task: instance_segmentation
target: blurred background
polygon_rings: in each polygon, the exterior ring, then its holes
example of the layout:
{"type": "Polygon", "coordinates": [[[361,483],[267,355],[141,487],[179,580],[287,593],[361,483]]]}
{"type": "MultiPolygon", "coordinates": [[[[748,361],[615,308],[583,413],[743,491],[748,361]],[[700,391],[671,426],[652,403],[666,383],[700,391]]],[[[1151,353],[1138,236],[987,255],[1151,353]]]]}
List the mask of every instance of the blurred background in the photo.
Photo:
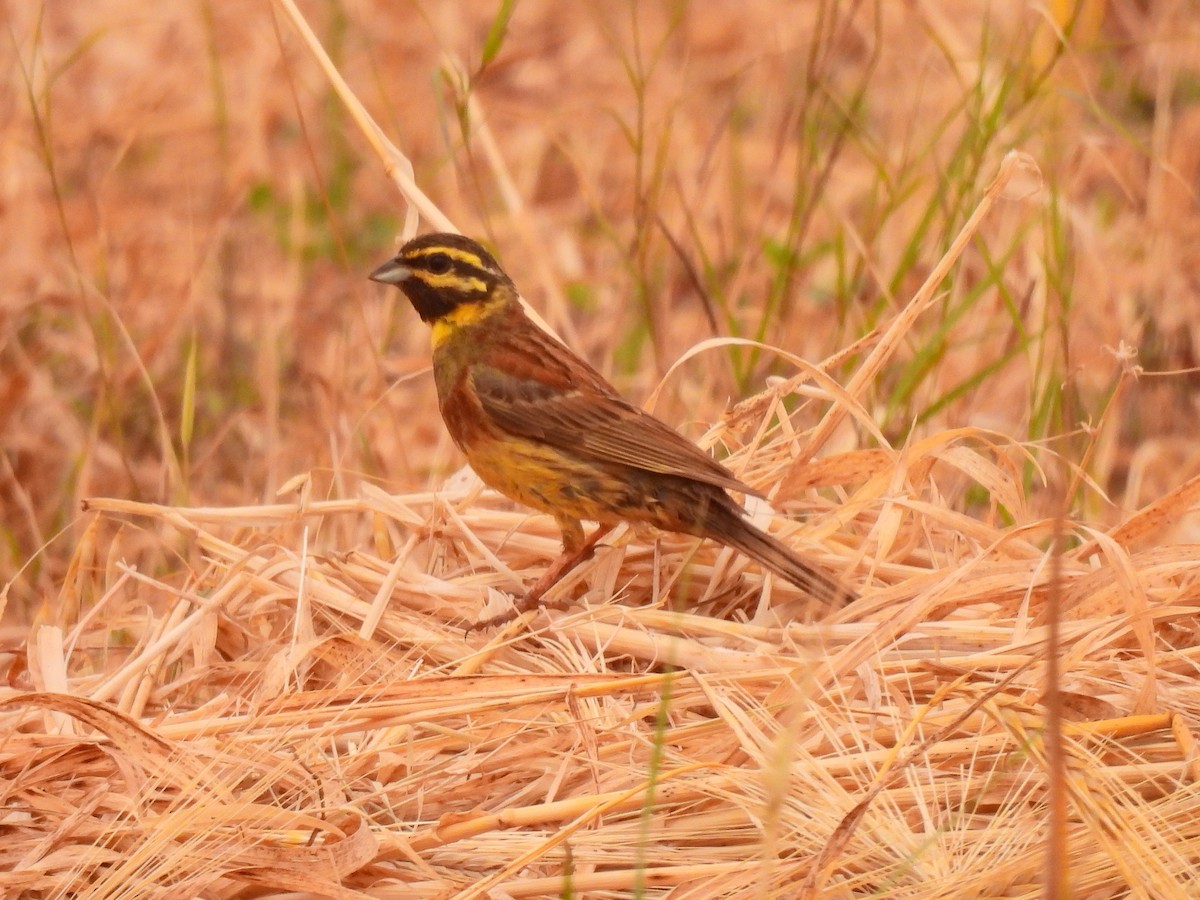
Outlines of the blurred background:
{"type": "MultiPolygon", "coordinates": [[[[909,300],[976,206],[1008,150],[1028,152],[1042,171],[997,205],[897,358],[861,401],[894,445],[934,431],[974,425],[1064,455],[1092,485],[1072,499],[1078,513],[1107,526],[1197,473],[1195,372],[1200,323],[1200,8],[1190,0],[986,4],[946,0],[706,0],[702,2],[330,2],[299,5],[351,86],[415,167],[419,185],[465,232],[489,242],[530,302],[566,340],[640,403],[683,352],[705,338],[740,335],[819,362],[885,321],[909,300]]],[[[437,419],[426,330],[398,294],[367,282],[365,274],[394,251],[403,203],[281,10],[273,3],[7,2],[0,140],[0,570],[9,624],[24,622],[59,590],[90,526],[80,502],[99,495],[196,506],[269,503],[292,476],[310,472],[314,496],[351,496],[362,478],[399,492],[432,486],[463,464],[437,419]]],[[[694,437],[729,405],[797,369],[772,351],[718,346],[671,373],[656,411],[694,437]]],[[[855,369],[855,356],[833,370],[843,383],[855,369]]]]}

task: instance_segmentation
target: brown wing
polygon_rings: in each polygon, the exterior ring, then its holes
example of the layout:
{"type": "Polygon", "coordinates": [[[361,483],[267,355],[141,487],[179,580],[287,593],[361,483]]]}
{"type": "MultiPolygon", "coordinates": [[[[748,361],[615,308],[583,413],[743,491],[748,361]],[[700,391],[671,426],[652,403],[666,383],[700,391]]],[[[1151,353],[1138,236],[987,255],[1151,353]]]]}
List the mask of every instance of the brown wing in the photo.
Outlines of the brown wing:
{"type": "Polygon", "coordinates": [[[624,464],[652,472],[681,476],[735,491],[760,495],[688,440],[656,418],[629,404],[593,369],[551,338],[542,336],[539,329],[538,338],[528,343],[509,343],[492,358],[504,368],[476,363],[472,366],[472,382],[482,407],[496,425],[513,435],[542,441],[574,455],[603,463],[624,464]]]}

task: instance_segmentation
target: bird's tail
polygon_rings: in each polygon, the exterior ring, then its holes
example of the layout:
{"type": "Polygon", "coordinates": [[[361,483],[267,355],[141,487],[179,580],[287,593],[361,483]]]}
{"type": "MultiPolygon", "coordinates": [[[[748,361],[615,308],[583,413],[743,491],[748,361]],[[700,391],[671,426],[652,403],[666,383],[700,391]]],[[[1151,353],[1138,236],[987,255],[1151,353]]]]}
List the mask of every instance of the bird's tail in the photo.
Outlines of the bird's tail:
{"type": "Polygon", "coordinates": [[[740,508],[728,509],[717,507],[711,511],[708,523],[709,536],[746,555],[808,593],[817,600],[840,606],[858,598],[855,592],[807,561],[780,541],[752,525],[744,516],[740,508]]]}

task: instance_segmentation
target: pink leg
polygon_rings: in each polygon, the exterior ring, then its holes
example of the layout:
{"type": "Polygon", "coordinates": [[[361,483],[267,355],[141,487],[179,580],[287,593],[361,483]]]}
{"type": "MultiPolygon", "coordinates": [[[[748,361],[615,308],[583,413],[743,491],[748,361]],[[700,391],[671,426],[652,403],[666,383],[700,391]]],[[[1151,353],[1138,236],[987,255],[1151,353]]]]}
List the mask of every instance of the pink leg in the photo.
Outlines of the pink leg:
{"type": "Polygon", "coordinates": [[[593,555],[596,543],[613,529],[613,525],[601,525],[587,539],[580,542],[573,548],[572,534],[564,528],[564,551],[525,595],[514,603],[514,609],[475,624],[467,630],[491,628],[508,622],[521,614],[537,607],[543,595],[569,572],[593,555]]]}

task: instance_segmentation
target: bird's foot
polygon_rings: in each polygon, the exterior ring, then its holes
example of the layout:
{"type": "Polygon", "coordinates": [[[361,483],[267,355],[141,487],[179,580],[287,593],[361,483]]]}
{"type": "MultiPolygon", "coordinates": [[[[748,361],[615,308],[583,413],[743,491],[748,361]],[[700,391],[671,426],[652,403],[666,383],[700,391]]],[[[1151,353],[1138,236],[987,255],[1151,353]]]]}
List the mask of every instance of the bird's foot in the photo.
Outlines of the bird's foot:
{"type": "Polygon", "coordinates": [[[613,526],[601,525],[588,539],[575,549],[565,549],[559,557],[521,598],[514,601],[512,608],[468,627],[467,632],[490,629],[509,623],[525,613],[538,608],[563,609],[569,601],[569,597],[549,604],[542,603],[543,596],[569,572],[593,556],[597,541],[609,532],[613,526]]]}

